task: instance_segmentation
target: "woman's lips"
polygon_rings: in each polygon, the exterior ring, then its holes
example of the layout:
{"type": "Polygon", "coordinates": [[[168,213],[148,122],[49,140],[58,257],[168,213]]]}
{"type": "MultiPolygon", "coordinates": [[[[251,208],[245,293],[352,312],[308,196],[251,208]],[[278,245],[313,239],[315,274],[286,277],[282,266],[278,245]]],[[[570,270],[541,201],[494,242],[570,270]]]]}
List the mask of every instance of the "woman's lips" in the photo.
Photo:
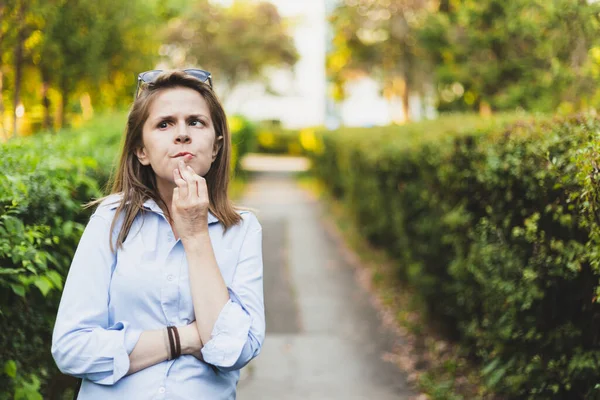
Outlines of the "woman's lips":
{"type": "Polygon", "coordinates": [[[184,157],[182,158],[186,159],[190,159],[194,157],[191,153],[180,153],[174,156],[174,158],[184,157]]]}

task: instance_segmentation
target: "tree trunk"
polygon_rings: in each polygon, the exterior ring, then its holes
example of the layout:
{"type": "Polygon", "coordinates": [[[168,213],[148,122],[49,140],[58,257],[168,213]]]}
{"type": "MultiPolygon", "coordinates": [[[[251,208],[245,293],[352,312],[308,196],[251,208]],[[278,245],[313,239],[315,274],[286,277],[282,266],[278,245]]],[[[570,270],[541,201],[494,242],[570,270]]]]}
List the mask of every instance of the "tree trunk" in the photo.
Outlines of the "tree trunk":
{"type": "Polygon", "coordinates": [[[42,80],[42,88],[41,92],[42,100],[42,104],[44,108],[43,125],[43,129],[46,130],[54,131],[53,127],[53,123],[50,111],[51,102],[48,96],[48,92],[50,87],[50,71],[45,67],[41,65],[40,72],[42,80]]]}
{"type": "Polygon", "coordinates": [[[402,104],[406,122],[410,122],[410,117],[409,110],[410,112],[409,101],[410,87],[406,74],[403,74],[402,79],[404,83],[403,85],[402,98],[402,104]]]}
{"type": "Polygon", "coordinates": [[[48,90],[50,85],[47,79],[44,78],[42,84],[42,103],[44,108],[43,129],[53,131],[53,127],[52,120],[50,112],[50,100],[48,96],[48,90]]]}
{"type": "Polygon", "coordinates": [[[20,101],[20,92],[22,80],[23,58],[23,45],[25,38],[24,16],[25,12],[25,1],[21,1],[18,10],[17,24],[18,28],[17,41],[15,49],[15,79],[13,103],[13,137],[16,137],[18,128],[17,125],[17,111],[20,101]]]}
{"type": "MultiPolygon", "coordinates": [[[[0,130],[3,139],[7,139],[7,134],[4,129],[4,113],[5,109],[3,99],[3,80],[4,78],[2,69],[1,56],[0,59],[0,130]]],[[[7,20],[6,11],[6,6],[2,0],[0,0],[0,20],[7,20]]],[[[0,33],[0,54],[2,54],[3,50],[2,46],[6,33],[0,33]]]]}
{"type": "Polygon", "coordinates": [[[450,1],[451,0],[441,0],[439,3],[439,9],[438,7],[439,12],[445,13],[449,13],[451,8],[450,1]]]}
{"type": "Polygon", "coordinates": [[[3,79],[4,79],[2,71],[2,66],[0,63],[0,131],[2,134],[2,138],[6,140],[6,134],[4,128],[4,113],[3,90],[3,79]]]}
{"type": "Polygon", "coordinates": [[[61,97],[61,101],[59,109],[59,125],[58,123],[60,129],[68,127],[68,122],[66,116],[66,109],[68,104],[69,90],[66,83],[64,81],[61,85],[60,91],[61,97]]]}

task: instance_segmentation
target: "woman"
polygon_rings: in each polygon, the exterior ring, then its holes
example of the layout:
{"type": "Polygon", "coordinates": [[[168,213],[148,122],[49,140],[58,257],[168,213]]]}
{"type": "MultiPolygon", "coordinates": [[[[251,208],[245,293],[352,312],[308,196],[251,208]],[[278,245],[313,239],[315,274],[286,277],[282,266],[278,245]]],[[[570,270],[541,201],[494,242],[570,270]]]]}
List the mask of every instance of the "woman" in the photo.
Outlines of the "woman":
{"type": "Polygon", "coordinates": [[[234,209],[227,196],[231,142],[224,111],[211,88],[210,74],[199,69],[171,72],[151,71],[139,75],[135,100],[129,113],[124,144],[111,195],[89,204],[99,204],[84,231],[73,259],[62,295],[52,339],[52,354],[61,372],[83,378],[78,399],[235,399],[239,370],[260,353],[265,334],[261,226],[252,212],[234,209]]]}

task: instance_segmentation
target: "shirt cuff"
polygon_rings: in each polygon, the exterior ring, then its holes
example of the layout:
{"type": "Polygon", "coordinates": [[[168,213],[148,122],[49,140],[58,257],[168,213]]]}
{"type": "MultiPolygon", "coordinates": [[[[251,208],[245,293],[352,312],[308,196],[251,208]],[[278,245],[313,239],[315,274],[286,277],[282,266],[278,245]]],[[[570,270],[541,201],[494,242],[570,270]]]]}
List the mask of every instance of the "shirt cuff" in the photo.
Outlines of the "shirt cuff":
{"type": "Polygon", "coordinates": [[[144,331],[137,329],[136,329],[129,327],[125,332],[124,343],[125,349],[128,355],[130,355],[138,342],[141,334],[144,331]]]}
{"type": "Polygon", "coordinates": [[[228,287],[230,298],[221,311],[213,328],[210,339],[201,350],[205,362],[220,367],[230,367],[234,365],[240,356],[245,345],[248,339],[248,335],[251,325],[251,318],[248,312],[244,308],[238,296],[228,287]]]}
{"type": "Polygon", "coordinates": [[[133,350],[138,341],[142,331],[137,329],[133,329],[128,322],[119,322],[107,328],[107,332],[113,331],[117,331],[118,335],[122,335],[122,338],[116,346],[114,350],[113,367],[112,373],[108,375],[104,374],[90,374],[86,377],[98,384],[107,385],[113,385],[126,375],[130,367],[130,362],[129,355],[133,350]]]}

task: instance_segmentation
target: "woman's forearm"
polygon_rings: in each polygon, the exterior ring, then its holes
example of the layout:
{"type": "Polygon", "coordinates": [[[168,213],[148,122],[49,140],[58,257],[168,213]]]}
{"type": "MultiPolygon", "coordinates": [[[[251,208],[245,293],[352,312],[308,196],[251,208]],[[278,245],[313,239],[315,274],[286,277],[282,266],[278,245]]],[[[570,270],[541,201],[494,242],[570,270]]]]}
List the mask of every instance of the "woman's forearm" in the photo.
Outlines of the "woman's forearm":
{"type": "Polygon", "coordinates": [[[129,357],[130,361],[130,367],[127,375],[129,375],[146,368],[164,361],[168,359],[169,355],[168,349],[165,344],[164,335],[165,328],[158,330],[151,330],[142,332],[137,343],[129,357]]]}
{"type": "MultiPolygon", "coordinates": [[[[168,337],[166,337],[166,327],[158,330],[150,330],[142,332],[137,343],[129,357],[130,363],[130,367],[127,375],[129,375],[169,359],[168,337]]],[[[190,325],[177,327],[180,339],[181,349],[181,354],[191,354],[196,356],[202,346],[193,321],[190,325]]]]}
{"type": "Polygon", "coordinates": [[[229,299],[229,294],[216,260],[208,232],[191,239],[186,239],[183,244],[185,249],[187,258],[191,292],[196,320],[198,332],[203,343],[207,343],[211,338],[212,331],[221,311],[229,299]]]}

